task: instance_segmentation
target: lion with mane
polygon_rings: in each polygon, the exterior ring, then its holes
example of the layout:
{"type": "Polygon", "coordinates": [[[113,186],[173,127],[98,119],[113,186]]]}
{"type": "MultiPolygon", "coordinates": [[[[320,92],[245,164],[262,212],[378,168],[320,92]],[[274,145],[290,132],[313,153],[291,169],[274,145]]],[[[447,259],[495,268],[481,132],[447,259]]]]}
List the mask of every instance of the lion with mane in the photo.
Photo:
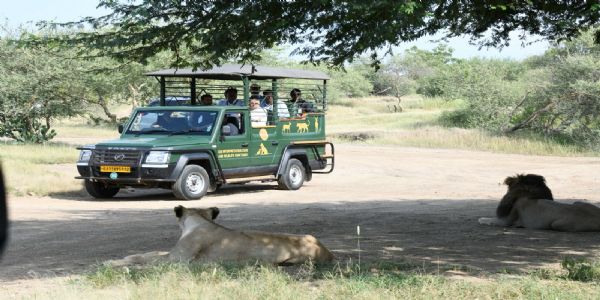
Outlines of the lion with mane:
{"type": "Polygon", "coordinates": [[[526,228],[576,232],[585,231],[600,231],[600,208],[588,203],[578,202],[571,204],[561,203],[554,201],[550,189],[546,186],[544,176],[532,174],[521,175],[507,177],[504,182],[508,187],[508,191],[501,200],[496,212],[496,218],[480,218],[479,223],[484,225],[525,227],[526,228]]]}

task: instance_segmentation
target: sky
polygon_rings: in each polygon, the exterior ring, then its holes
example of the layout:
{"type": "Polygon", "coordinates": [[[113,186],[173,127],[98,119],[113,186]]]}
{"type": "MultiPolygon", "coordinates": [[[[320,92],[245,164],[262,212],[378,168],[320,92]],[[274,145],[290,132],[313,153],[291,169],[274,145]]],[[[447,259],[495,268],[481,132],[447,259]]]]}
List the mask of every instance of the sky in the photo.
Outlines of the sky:
{"type": "MultiPolygon", "coordinates": [[[[12,29],[23,23],[30,28],[33,28],[35,23],[42,20],[51,20],[59,22],[74,21],[86,16],[100,16],[108,11],[96,9],[98,0],[0,0],[0,24],[7,23],[12,29]]],[[[454,49],[454,56],[460,58],[480,57],[491,58],[504,58],[520,60],[533,55],[541,55],[548,47],[548,42],[539,42],[523,47],[518,39],[517,41],[515,33],[515,37],[509,46],[501,50],[493,48],[479,50],[477,46],[469,45],[467,37],[455,38],[449,40],[448,45],[454,49]]],[[[421,49],[426,50],[431,50],[438,44],[430,41],[433,38],[422,38],[414,42],[403,43],[394,49],[394,53],[398,54],[411,47],[416,46],[421,49]]]]}

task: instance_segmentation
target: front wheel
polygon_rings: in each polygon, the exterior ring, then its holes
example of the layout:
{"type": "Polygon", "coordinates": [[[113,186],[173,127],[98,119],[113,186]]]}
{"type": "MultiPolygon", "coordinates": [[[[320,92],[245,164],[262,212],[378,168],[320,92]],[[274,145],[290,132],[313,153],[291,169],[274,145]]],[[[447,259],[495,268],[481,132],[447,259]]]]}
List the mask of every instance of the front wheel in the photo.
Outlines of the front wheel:
{"type": "Polygon", "coordinates": [[[119,188],[117,187],[111,187],[101,182],[94,182],[90,180],[85,180],[85,188],[86,190],[92,197],[100,199],[107,198],[111,198],[119,192],[119,188]]]}
{"type": "Polygon", "coordinates": [[[208,174],[203,167],[196,165],[188,165],[183,170],[179,177],[173,185],[172,189],[174,194],[178,199],[187,200],[196,200],[202,198],[207,192],[210,185],[210,179],[208,174]]]}
{"type": "Polygon", "coordinates": [[[305,180],[306,176],[306,172],[304,167],[300,161],[293,158],[288,161],[283,174],[279,177],[278,182],[279,187],[286,190],[296,190],[300,188],[305,180]]]}

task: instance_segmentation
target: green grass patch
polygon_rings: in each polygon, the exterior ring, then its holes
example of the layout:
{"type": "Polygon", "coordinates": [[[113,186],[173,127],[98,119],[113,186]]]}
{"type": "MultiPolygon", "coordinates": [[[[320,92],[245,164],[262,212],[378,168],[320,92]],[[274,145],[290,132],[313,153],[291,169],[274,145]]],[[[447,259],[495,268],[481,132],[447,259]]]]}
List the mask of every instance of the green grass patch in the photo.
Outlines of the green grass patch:
{"type": "Polygon", "coordinates": [[[365,264],[361,265],[340,263],[318,267],[310,264],[293,267],[280,267],[251,264],[163,264],[142,267],[116,268],[101,266],[89,274],[56,284],[49,288],[29,290],[26,298],[60,298],[74,299],[87,298],[170,299],[345,299],[591,299],[600,297],[600,286],[595,283],[587,283],[557,278],[550,280],[528,275],[494,275],[490,277],[458,279],[440,275],[423,273],[412,264],[365,264]]]}
{"type": "Polygon", "coordinates": [[[587,282],[593,281],[600,282],[600,262],[591,262],[585,259],[565,258],[561,264],[562,268],[566,270],[565,278],[571,280],[587,282]]]}

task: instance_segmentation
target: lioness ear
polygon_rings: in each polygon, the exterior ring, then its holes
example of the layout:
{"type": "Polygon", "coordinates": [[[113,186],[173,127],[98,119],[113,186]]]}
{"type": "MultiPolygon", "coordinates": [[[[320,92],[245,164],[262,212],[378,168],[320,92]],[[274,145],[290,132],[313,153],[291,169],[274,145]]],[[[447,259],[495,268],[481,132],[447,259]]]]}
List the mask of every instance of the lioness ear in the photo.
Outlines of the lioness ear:
{"type": "Polygon", "coordinates": [[[212,220],[216,219],[220,212],[218,208],[216,207],[211,207],[212,215],[212,220]]]}
{"type": "Polygon", "coordinates": [[[181,218],[183,214],[184,207],[180,205],[175,207],[174,206],[174,211],[177,218],[181,218]]]}

